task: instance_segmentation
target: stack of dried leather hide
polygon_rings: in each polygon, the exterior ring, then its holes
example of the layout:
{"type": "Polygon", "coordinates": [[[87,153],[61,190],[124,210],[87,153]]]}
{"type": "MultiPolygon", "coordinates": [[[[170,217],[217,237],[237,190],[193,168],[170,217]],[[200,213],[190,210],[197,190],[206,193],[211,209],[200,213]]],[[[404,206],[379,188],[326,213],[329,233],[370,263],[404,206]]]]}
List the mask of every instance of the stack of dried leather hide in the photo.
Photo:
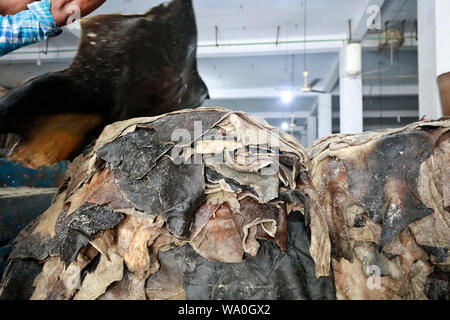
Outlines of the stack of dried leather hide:
{"type": "Polygon", "coordinates": [[[23,231],[17,239],[0,287],[0,299],[336,299],[448,299],[450,230],[449,200],[450,162],[450,120],[420,122],[401,129],[355,135],[334,135],[318,141],[306,152],[293,138],[270,127],[264,121],[224,109],[201,108],[176,112],[153,118],[140,118],[116,123],[107,127],[91,149],[72,163],[66,184],[60,191],[52,207],[23,231]]]}
{"type": "Polygon", "coordinates": [[[450,118],[437,121],[423,121],[398,129],[354,135],[333,135],[317,141],[307,150],[312,162],[311,176],[320,196],[320,202],[325,212],[331,243],[337,299],[449,299],[450,259],[448,252],[450,248],[450,118]]]}
{"type": "Polygon", "coordinates": [[[0,287],[0,299],[286,299],[332,299],[336,297],[329,256],[330,245],[327,234],[315,234],[327,226],[324,217],[317,218],[317,198],[308,176],[308,161],[305,151],[293,138],[270,127],[262,120],[256,120],[242,113],[211,107],[176,112],[157,117],[132,119],[107,126],[92,148],[72,162],[65,186],[61,189],[52,206],[18,236],[0,287]]]}

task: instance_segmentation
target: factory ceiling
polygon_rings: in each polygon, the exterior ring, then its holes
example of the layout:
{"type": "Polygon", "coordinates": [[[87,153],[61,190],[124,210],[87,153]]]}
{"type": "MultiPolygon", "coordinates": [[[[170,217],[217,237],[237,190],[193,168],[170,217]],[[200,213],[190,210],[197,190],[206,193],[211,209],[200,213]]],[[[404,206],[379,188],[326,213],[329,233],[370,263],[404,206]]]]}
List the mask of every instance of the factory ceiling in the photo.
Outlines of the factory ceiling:
{"type": "MultiPolygon", "coordinates": [[[[349,38],[348,20],[351,19],[352,39],[363,43],[363,71],[369,74],[363,77],[364,96],[413,96],[418,94],[417,65],[417,45],[415,27],[417,15],[417,0],[347,0],[343,1],[327,0],[308,1],[306,20],[304,14],[304,0],[257,0],[233,0],[223,1],[193,0],[198,30],[198,64],[199,72],[209,88],[212,106],[217,101],[227,101],[237,109],[246,110],[247,101],[250,109],[260,99],[279,99],[284,90],[293,90],[297,103],[282,111],[312,112],[317,103],[317,94],[302,94],[304,59],[310,73],[309,80],[319,79],[315,89],[328,91],[334,95],[339,95],[339,53],[345,40],[349,38]],[[401,21],[405,20],[405,40],[403,46],[392,54],[387,50],[379,52],[379,33],[369,32],[367,24],[372,14],[366,10],[371,6],[381,7],[380,29],[386,28],[386,21],[392,27],[398,27],[401,21]],[[385,69],[382,74],[371,71],[385,69]]],[[[72,29],[44,44],[30,46],[0,59],[0,86],[12,87],[25,80],[46,72],[64,69],[70,64],[77,51],[78,43],[77,30],[72,29]]],[[[109,0],[95,14],[104,14],[118,12],[125,14],[141,13],[164,1],[156,0],[109,0]]]]}

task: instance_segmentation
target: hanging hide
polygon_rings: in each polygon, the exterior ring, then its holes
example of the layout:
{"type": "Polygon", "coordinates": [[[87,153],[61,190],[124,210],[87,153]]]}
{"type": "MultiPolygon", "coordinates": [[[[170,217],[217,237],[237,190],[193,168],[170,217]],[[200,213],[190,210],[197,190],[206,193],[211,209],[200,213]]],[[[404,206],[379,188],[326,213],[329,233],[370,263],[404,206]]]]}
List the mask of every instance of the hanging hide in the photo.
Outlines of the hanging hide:
{"type": "Polygon", "coordinates": [[[13,150],[10,159],[34,168],[73,158],[100,133],[104,126],[113,122],[141,116],[152,116],[180,109],[200,106],[208,95],[208,91],[197,71],[196,52],[197,38],[196,23],[191,0],[174,0],[170,3],[160,5],[141,15],[123,15],[117,14],[103,15],[82,19],[82,34],[77,55],[69,68],[62,71],[49,73],[33,79],[10,91],[0,99],[0,133],[14,133],[21,136],[23,142],[13,150]]]}

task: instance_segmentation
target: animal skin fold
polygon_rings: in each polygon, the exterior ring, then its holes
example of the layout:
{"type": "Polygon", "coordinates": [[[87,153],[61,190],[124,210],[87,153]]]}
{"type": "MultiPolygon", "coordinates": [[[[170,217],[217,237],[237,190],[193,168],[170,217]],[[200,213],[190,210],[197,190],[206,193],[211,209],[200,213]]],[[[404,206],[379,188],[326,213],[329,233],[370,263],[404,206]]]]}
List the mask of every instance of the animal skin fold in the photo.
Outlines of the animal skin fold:
{"type": "Polygon", "coordinates": [[[0,299],[313,299],[448,299],[449,260],[448,211],[450,120],[422,121],[403,128],[355,135],[335,135],[319,140],[306,151],[292,137],[245,113],[219,108],[200,108],[178,111],[150,118],[138,118],[108,125],[96,142],[72,163],[64,185],[50,208],[23,230],[16,240],[0,285],[0,299]],[[265,166],[255,171],[251,164],[257,159],[264,159],[265,166]],[[277,179],[277,191],[260,178],[277,179]]]}
{"type": "MultiPolygon", "coordinates": [[[[308,197],[296,185],[306,185],[309,165],[306,151],[295,140],[260,120],[256,121],[244,113],[218,108],[200,108],[192,110],[184,110],[154,117],[128,120],[107,126],[94,145],[73,161],[68,171],[66,183],[50,208],[19,235],[10,256],[11,262],[1,284],[1,299],[31,298],[36,299],[166,299],[176,298],[199,299],[207,295],[217,298],[230,297],[243,280],[248,286],[239,292],[237,298],[335,299],[335,290],[329,263],[326,275],[317,275],[315,260],[326,259],[310,252],[311,246],[310,233],[302,214],[309,214],[303,201],[308,197]],[[297,197],[291,196],[288,201],[304,211],[288,211],[281,194],[295,189],[297,197]],[[30,269],[29,281],[21,282],[18,277],[22,266],[30,269]],[[209,286],[210,281],[219,285],[227,282],[227,289],[216,290],[209,286]],[[199,272],[209,276],[208,280],[200,283],[196,279],[199,272]],[[240,270],[240,278],[232,280],[235,270],[240,270]],[[211,270],[224,269],[219,275],[203,269],[211,270]],[[20,290],[21,283],[32,286],[20,290]],[[184,260],[173,261],[180,254],[184,260]],[[74,281],[67,281],[68,271],[74,281]],[[252,286],[265,289],[255,291],[252,286]]],[[[309,193],[314,194],[314,188],[310,185],[309,193]]]]}
{"type": "Polygon", "coordinates": [[[442,285],[448,278],[450,263],[448,252],[450,245],[450,213],[448,204],[450,183],[450,118],[444,118],[436,121],[421,121],[402,128],[354,135],[332,135],[317,141],[307,149],[312,165],[311,175],[325,213],[332,250],[333,268],[338,299],[434,299],[449,297],[449,281],[442,285]]]}
{"type": "Polygon", "coordinates": [[[81,19],[82,32],[77,55],[71,65],[65,70],[48,73],[32,79],[5,93],[0,88],[0,134],[13,133],[21,136],[21,144],[14,148],[9,158],[32,168],[48,165],[64,160],[75,158],[85,146],[98,136],[105,125],[118,121],[137,117],[152,116],[186,108],[199,107],[208,96],[208,89],[198,73],[196,56],[197,42],[196,22],[191,0],[174,0],[168,3],[162,4],[143,14],[126,15],[116,14],[101,15],[81,19]]]}

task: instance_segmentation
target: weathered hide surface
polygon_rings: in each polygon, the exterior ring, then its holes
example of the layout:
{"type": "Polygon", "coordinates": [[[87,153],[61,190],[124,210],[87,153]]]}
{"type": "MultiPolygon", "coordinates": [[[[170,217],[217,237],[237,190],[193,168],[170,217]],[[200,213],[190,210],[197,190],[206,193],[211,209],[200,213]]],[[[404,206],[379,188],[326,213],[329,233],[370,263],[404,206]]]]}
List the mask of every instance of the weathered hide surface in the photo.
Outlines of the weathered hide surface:
{"type": "Polygon", "coordinates": [[[450,269],[450,259],[448,253],[450,243],[450,118],[437,121],[422,121],[400,129],[366,133],[359,135],[333,135],[317,141],[307,150],[312,164],[311,176],[320,196],[320,202],[325,212],[328,231],[331,242],[334,274],[338,299],[419,299],[447,297],[449,292],[448,273],[450,269]]]}
{"type": "Polygon", "coordinates": [[[315,200],[319,197],[308,177],[309,162],[305,151],[292,137],[280,132],[263,121],[254,119],[242,113],[216,108],[201,108],[193,110],[185,110],[150,118],[137,118],[108,125],[91,148],[72,162],[65,185],[60,191],[53,205],[18,235],[0,286],[0,299],[217,299],[222,298],[245,299],[336,299],[330,261],[329,241],[318,249],[318,243],[328,240],[328,234],[316,234],[325,221],[315,200]],[[21,272],[27,275],[24,282],[21,272]]]}
{"type": "Polygon", "coordinates": [[[121,120],[137,117],[157,115],[176,110],[200,106],[208,95],[208,91],[197,71],[196,55],[197,35],[195,19],[191,0],[174,0],[167,4],[163,4],[142,15],[102,15],[82,20],[82,33],[78,53],[71,66],[65,70],[44,75],[31,80],[12,90],[0,99],[0,133],[14,133],[22,136],[22,144],[14,150],[10,158],[34,168],[74,157],[99,134],[105,125],[121,120]]]}
{"type": "Polygon", "coordinates": [[[450,119],[424,121],[399,129],[354,135],[336,135],[319,140],[306,151],[293,138],[246,114],[218,108],[199,108],[175,112],[156,117],[132,119],[107,126],[94,145],[71,163],[65,184],[49,209],[22,232],[15,241],[0,287],[1,299],[327,299],[449,299],[450,245],[450,119]]]}

